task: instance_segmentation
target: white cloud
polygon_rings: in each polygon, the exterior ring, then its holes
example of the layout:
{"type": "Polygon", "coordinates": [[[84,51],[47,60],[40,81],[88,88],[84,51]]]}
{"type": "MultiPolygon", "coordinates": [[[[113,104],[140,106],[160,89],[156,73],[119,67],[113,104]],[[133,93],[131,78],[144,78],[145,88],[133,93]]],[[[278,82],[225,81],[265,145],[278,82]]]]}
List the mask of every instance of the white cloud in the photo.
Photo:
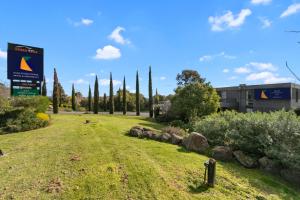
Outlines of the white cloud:
{"type": "Polygon", "coordinates": [[[166,77],[162,76],[161,75],[160,80],[166,80],[166,77]]]}
{"type": "Polygon", "coordinates": [[[238,74],[247,74],[251,72],[251,69],[250,69],[246,67],[238,67],[240,68],[235,68],[234,72],[238,74]]]}
{"type": "MultiPolygon", "coordinates": [[[[99,82],[101,86],[108,86],[110,83],[110,79],[100,79],[99,82]]],[[[123,84],[122,83],[121,81],[117,80],[113,80],[113,84],[114,86],[119,85],[123,84]]]]}
{"type": "Polygon", "coordinates": [[[96,54],[94,57],[94,59],[101,59],[106,60],[117,59],[121,57],[121,54],[120,49],[117,48],[110,45],[106,45],[108,46],[104,46],[101,50],[101,48],[97,49],[96,54]]]}
{"type": "Polygon", "coordinates": [[[96,76],[96,73],[88,73],[90,74],[86,74],[86,76],[92,77],[96,76]]]}
{"type": "Polygon", "coordinates": [[[230,70],[228,69],[223,69],[223,73],[229,73],[230,70]]]}
{"type": "Polygon", "coordinates": [[[276,71],[279,69],[276,67],[271,63],[264,63],[252,62],[246,65],[251,66],[252,66],[261,71],[267,70],[268,71],[276,71]]]}
{"type": "Polygon", "coordinates": [[[7,52],[3,51],[0,49],[0,58],[6,59],[7,57],[7,52]]]}
{"type": "Polygon", "coordinates": [[[208,55],[203,55],[205,56],[200,57],[200,59],[199,59],[201,62],[208,61],[212,60],[212,56],[208,55]]]}
{"type": "Polygon", "coordinates": [[[267,5],[271,3],[273,1],[271,0],[251,0],[251,3],[255,5],[267,5]]]}
{"type": "Polygon", "coordinates": [[[89,25],[93,24],[94,21],[90,19],[86,18],[83,18],[79,21],[73,21],[72,19],[68,18],[67,19],[68,23],[76,27],[81,26],[91,26],[89,25]]]}
{"type": "Polygon", "coordinates": [[[289,82],[293,80],[292,78],[288,77],[281,77],[277,74],[271,73],[273,72],[265,71],[264,72],[254,73],[251,74],[246,77],[246,80],[249,81],[256,81],[261,80],[266,84],[274,83],[278,83],[289,82]]]}
{"type": "Polygon", "coordinates": [[[85,18],[82,18],[81,21],[82,25],[88,26],[92,24],[93,22],[93,20],[85,18]]]}
{"type": "Polygon", "coordinates": [[[291,5],[281,14],[280,18],[282,18],[298,13],[300,10],[300,3],[296,3],[291,5]]]}
{"type": "Polygon", "coordinates": [[[221,57],[227,59],[236,59],[236,56],[228,55],[224,52],[222,52],[217,54],[211,55],[205,55],[201,57],[200,56],[200,60],[199,58],[200,62],[207,62],[212,60],[218,57],[221,57]]]}
{"type": "Polygon", "coordinates": [[[70,81],[70,83],[73,83],[78,85],[81,84],[89,84],[89,82],[83,79],[77,79],[79,80],[70,81]]]}
{"type": "Polygon", "coordinates": [[[266,28],[271,27],[272,23],[273,22],[268,19],[263,17],[260,17],[259,20],[260,20],[262,24],[262,28],[266,28]]]}
{"type": "Polygon", "coordinates": [[[252,14],[252,11],[249,9],[242,9],[239,14],[235,15],[231,12],[233,11],[227,11],[224,15],[220,16],[214,16],[216,17],[210,16],[208,20],[211,25],[211,30],[214,31],[223,31],[229,28],[235,28],[239,27],[245,23],[246,18],[252,14]]]}
{"type": "Polygon", "coordinates": [[[46,78],[46,83],[52,83],[53,81],[54,80],[50,78],[46,78]]]}
{"type": "Polygon", "coordinates": [[[110,39],[120,44],[130,44],[130,41],[128,39],[124,39],[124,38],[121,34],[121,32],[125,31],[125,28],[119,26],[115,28],[112,33],[108,36],[109,38],[110,39]]]}

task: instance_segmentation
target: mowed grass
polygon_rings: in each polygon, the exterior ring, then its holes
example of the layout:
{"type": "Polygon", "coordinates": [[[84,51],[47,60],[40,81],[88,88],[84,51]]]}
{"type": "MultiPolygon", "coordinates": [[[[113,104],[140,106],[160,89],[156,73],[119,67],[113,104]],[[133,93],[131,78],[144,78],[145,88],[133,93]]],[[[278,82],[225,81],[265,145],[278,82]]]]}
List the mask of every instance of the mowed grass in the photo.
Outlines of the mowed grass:
{"type": "Polygon", "coordinates": [[[276,177],[264,173],[258,170],[252,170],[246,169],[234,163],[217,163],[217,183],[215,188],[207,188],[203,185],[204,163],[208,158],[202,155],[186,151],[178,146],[142,139],[133,138],[126,135],[127,131],[134,125],[140,125],[159,130],[162,126],[141,117],[105,116],[97,115],[54,115],[52,119],[52,124],[46,128],[27,132],[5,135],[0,135],[0,148],[7,154],[0,158],[0,199],[129,199],[223,199],[275,199],[300,199],[300,194],[299,190],[276,177]],[[90,124],[85,124],[85,119],[91,120],[90,124]]]}

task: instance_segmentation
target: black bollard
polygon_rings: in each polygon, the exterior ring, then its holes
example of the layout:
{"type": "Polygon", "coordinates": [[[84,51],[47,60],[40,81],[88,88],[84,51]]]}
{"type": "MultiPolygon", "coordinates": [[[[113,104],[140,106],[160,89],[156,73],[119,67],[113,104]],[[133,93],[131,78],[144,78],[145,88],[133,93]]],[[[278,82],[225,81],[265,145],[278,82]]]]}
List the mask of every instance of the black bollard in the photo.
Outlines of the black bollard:
{"type": "Polygon", "coordinates": [[[4,155],[3,151],[0,149],[0,157],[4,155]]]}
{"type": "Polygon", "coordinates": [[[204,183],[206,184],[210,187],[214,187],[215,183],[216,171],[216,160],[215,160],[211,158],[206,162],[204,163],[205,169],[204,179],[204,183]],[[207,179],[207,183],[206,181],[207,179]]]}

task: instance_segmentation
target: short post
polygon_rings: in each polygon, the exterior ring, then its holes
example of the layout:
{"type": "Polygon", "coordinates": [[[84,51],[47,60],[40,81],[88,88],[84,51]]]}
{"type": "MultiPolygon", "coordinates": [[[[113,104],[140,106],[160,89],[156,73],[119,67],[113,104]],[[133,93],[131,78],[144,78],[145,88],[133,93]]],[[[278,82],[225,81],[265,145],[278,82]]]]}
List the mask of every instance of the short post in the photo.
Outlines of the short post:
{"type": "Polygon", "coordinates": [[[209,160],[204,163],[205,168],[204,179],[204,184],[206,184],[210,187],[214,187],[215,183],[216,171],[216,160],[215,160],[211,158],[209,160]],[[207,183],[206,181],[207,179],[207,183]]]}
{"type": "Polygon", "coordinates": [[[4,155],[3,151],[0,149],[0,157],[4,155]]]}

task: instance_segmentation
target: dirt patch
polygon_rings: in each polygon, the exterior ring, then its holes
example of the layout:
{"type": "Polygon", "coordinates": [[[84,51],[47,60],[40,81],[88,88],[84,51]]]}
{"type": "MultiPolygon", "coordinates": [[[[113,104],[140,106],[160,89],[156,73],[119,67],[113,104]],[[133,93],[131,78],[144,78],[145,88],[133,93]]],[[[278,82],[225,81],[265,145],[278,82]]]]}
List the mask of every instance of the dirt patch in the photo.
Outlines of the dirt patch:
{"type": "Polygon", "coordinates": [[[63,184],[61,180],[59,179],[61,178],[54,178],[56,179],[52,179],[49,183],[47,187],[46,192],[51,193],[59,193],[61,192],[63,188],[63,184]]]}
{"type": "Polygon", "coordinates": [[[81,161],[81,157],[78,155],[73,155],[70,157],[70,161],[81,161]]]}

